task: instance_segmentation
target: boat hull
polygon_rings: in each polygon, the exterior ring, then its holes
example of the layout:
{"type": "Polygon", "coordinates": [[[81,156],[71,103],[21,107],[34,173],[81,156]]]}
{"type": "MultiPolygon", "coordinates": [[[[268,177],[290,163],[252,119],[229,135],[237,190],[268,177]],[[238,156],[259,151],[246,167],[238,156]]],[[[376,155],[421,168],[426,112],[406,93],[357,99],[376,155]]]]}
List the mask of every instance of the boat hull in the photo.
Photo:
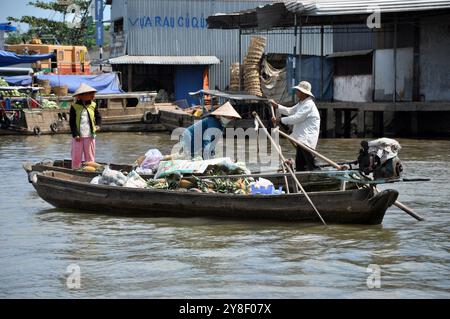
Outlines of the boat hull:
{"type": "MultiPolygon", "coordinates": [[[[321,222],[304,195],[300,194],[270,195],[250,195],[216,194],[172,191],[168,190],[139,189],[88,184],[88,178],[57,172],[35,173],[32,183],[40,197],[57,208],[73,209],[104,214],[127,216],[172,217],[212,217],[238,219],[259,219],[288,220],[308,222],[321,222]]],[[[328,223],[361,224],[380,224],[388,207],[394,203],[398,196],[398,192],[394,190],[387,190],[375,195],[370,188],[363,188],[358,190],[315,192],[308,193],[311,199],[324,219],[328,223]]]]}

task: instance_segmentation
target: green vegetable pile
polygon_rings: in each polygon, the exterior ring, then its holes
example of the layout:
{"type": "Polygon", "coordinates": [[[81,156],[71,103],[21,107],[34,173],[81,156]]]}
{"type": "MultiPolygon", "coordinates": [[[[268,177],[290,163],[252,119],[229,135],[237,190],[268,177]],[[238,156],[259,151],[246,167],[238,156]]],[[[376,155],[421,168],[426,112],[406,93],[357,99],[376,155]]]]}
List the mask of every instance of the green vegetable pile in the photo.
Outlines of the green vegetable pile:
{"type": "Polygon", "coordinates": [[[183,178],[181,176],[173,174],[165,178],[157,179],[151,179],[147,181],[147,188],[152,189],[177,190],[178,191],[189,191],[203,193],[241,194],[250,194],[249,185],[250,183],[254,182],[254,178],[209,178],[211,179],[205,178],[202,179],[195,176],[183,178]]]}
{"type": "MultiPolygon", "coordinates": [[[[27,97],[27,94],[19,92],[18,90],[0,90],[0,95],[4,97],[27,97]]],[[[0,86],[3,87],[8,87],[10,86],[4,79],[0,77],[0,86]]]]}
{"type": "Polygon", "coordinates": [[[50,101],[46,99],[43,99],[42,103],[41,106],[42,104],[42,109],[58,109],[59,107],[57,103],[53,101],[50,101]]]}

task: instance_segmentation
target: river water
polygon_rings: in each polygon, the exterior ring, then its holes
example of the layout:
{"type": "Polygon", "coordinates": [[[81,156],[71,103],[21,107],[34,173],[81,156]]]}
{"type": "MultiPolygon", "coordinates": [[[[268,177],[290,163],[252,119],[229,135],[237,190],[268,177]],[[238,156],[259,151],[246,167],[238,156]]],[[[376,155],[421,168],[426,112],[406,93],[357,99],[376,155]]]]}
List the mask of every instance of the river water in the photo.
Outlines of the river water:
{"type": "MultiPolygon", "coordinates": [[[[21,162],[70,157],[70,141],[67,135],[33,137],[5,136],[0,137],[0,172],[1,176],[0,205],[0,298],[53,298],[439,298],[450,298],[450,209],[448,205],[450,198],[450,141],[400,140],[403,148],[400,153],[405,169],[405,177],[429,177],[433,181],[424,183],[398,183],[390,186],[400,190],[400,200],[427,219],[420,223],[394,206],[389,209],[382,225],[370,226],[331,225],[327,228],[318,224],[243,221],[191,218],[187,219],[165,218],[122,218],[60,211],[38,197],[21,166],[21,162]],[[80,286],[73,279],[79,272],[80,286]]],[[[97,137],[97,161],[131,163],[149,148],[156,147],[166,154],[171,146],[168,134],[103,133],[97,137]]],[[[334,159],[354,159],[359,148],[359,140],[330,139],[319,141],[319,151],[334,159]]],[[[283,145],[289,156],[294,155],[288,144],[283,145]]]]}

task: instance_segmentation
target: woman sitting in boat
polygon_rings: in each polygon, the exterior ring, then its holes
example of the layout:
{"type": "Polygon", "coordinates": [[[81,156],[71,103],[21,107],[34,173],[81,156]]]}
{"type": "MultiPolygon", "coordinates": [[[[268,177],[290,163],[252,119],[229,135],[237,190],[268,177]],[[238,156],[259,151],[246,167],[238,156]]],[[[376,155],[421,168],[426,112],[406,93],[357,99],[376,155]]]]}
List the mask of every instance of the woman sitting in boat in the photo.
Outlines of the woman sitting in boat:
{"type": "Polygon", "coordinates": [[[182,145],[185,156],[192,158],[200,156],[205,159],[207,159],[215,156],[214,142],[217,135],[219,135],[214,133],[219,133],[223,134],[225,127],[234,119],[240,119],[241,117],[228,101],[206,117],[187,128],[184,132],[181,138],[182,145]]]}
{"type": "Polygon", "coordinates": [[[76,100],[70,109],[70,123],[71,133],[73,138],[71,147],[72,169],[81,168],[82,159],[84,154],[84,161],[89,162],[95,162],[95,140],[96,132],[100,129],[101,121],[101,116],[94,101],[97,90],[85,84],[81,84],[80,86],[73,95],[76,100]]]}

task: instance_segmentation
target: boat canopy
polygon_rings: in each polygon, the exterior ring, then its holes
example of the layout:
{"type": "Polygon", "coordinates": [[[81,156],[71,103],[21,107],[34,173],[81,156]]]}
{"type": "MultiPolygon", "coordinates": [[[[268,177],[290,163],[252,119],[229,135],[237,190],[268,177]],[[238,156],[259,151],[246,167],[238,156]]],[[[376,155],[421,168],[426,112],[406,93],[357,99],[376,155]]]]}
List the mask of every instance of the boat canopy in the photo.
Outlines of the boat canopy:
{"type": "MultiPolygon", "coordinates": [[[[120,87],[120,82],[117,73],[105,73],[107,74],[95,75],[38,75],[37,80],[49,80],[51,86],[67,86],[69,94],[75,92],[82,82],[96,89],[99,94],[114,94],[123,93],[120,87]]],[[[5,81],[12,85],[31,85],[32,81],[32,76],[7,76],[9,77],[4,77],[5,81]]]]}
{"type": "Polygon", "coordinates": [[[54,57],[53,53],[49,54],[35,55],[19,55],[15,53],[6,51],[0,50],[0,67],[10,66],[13,65],[25,63],[34,63],[38,61],[43,60],[50,59],[54,57]]]}

